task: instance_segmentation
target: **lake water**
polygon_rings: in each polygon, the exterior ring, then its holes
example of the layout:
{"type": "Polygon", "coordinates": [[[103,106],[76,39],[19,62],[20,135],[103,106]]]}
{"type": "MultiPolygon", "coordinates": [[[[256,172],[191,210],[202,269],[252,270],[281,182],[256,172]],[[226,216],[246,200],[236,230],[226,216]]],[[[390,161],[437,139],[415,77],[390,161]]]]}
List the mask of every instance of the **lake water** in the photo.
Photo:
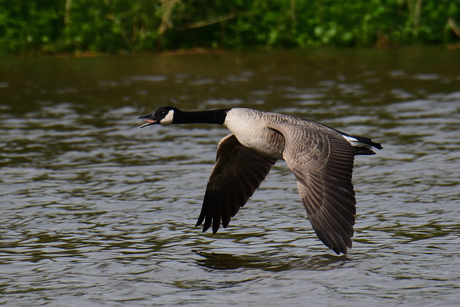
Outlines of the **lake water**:
{"type": "Polygon", "coordinates": [[[448,51],[441,47],[388,50],[330,50],[182,55],[118,56],[91,58],[67,58],[37,57],[0,59],[0,303],[9,306],[146,306],[166,305],[203,306],[219,305],[312,306],[457,306],[460,296],[460,50],[448,51]],[[214,162],[217,142],[229,132],[223,126],[201,125],[151,126],[141,130],[138,118],[163,105],[172,105],[187,110],[244,107],[304,116],[348,133],[370,137],[385,147],[374,156],[357,156],[353,179],[357,196],[357,216],[353,246],[348,255],[337,256],[320,242],[312,230],[298,195],[294,177],[284,162],[277,163],[261,187],[226,228],[215,235],[194,227],[200,211],[206,183],[214,162]]]}

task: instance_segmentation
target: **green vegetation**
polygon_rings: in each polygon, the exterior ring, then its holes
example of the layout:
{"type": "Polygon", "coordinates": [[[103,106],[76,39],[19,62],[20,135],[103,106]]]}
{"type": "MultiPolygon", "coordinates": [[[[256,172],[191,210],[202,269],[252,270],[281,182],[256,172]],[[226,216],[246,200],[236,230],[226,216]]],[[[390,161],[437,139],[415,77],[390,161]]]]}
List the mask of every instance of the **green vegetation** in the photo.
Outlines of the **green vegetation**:
{"type": "Polygon", "coordinates": [[[0,0],[0,53],[25,54],[40,52],[81,52],[85,51],[114,53],[121,52],[133,53],[137,52],[200,47],[209,48],[243,49],[254,48],[300,48],[325,45],[340,46],[376,46],[381,47],[421,43],[426,44],[452,43],[460,41],[460,31],[457,26],[460,22],[460,0],[352,0],[348,1],[318,0],[232,0],[225,1],[207,0],[66,0],[0,0]]]}

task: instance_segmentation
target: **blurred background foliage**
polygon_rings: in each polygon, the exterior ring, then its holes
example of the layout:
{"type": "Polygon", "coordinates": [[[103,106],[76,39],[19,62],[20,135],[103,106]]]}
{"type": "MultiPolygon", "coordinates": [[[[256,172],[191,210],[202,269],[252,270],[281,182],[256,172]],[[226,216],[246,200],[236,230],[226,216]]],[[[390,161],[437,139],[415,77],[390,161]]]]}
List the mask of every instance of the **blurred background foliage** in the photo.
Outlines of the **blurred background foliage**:
{"type": "Polygon", "coordinates": [[[229,0],[225,1],[205,0],[6,0],[0,0],[0,53],[15,54],[74,52],[134,53],[138,52],[195,48],[256,49],[302,48],[314,46],[371,46],[383,48],[401,45],[453,43],[460,41],[460,31],[457,25],[460,21],[460,0],[362,0],[344,1],[322,0],[229,0]]]}

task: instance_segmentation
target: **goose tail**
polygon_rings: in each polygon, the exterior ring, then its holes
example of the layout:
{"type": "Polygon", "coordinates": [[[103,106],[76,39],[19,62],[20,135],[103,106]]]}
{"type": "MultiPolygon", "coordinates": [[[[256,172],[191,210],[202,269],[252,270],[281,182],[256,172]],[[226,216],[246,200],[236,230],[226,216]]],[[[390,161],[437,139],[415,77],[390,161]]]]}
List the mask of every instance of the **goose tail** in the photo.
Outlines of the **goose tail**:
{"type": "Polygon", "coordinates": [[[374,148],[381,149],[383,148],[380,143],[373,142],[370,138],[358,136],[351,136],[343,134],[342,136],[353,146],[355,155],[374,155],[375,153],[373,149],[374,148]]]}

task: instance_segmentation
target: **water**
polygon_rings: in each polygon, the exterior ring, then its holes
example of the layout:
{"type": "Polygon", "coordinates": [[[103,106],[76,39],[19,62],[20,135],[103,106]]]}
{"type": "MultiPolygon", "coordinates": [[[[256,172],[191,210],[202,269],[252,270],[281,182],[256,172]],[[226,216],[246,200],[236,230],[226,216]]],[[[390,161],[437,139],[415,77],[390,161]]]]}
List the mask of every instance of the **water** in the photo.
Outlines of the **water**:
{"type": "Polygon", "coordinates": [[[194,55],[84,58],[61,58],[41,57],[0,59],[0,239],[0,304],[11,306],[48,306],[261,305],[367,306],[371,304],[379,306],[456,306],[460,297],[460,223],[459,195],[460,143],[460,53],[439,48],[413,48],[397,50],[324,50],[309,52],[237,53],[194,55]],[[138,117],[162,105],[172,105],[188,110],[239,106],[304,116],[352,134],[370,136],[385,147],[374,156],[358,156],[354,172],[354,182],[357,195],[357,220],[353,247],[347,256],[337,256],[323,245],[313,233],[297,192],[295,180],[284,162],[277,163],[261,187],[225,230],[213,235],[194,227],[200,209],[206,183],[214,162],[217,142],[229,132],[223,127],[207,125],[153,126],[140,130],[138,117]]]}

